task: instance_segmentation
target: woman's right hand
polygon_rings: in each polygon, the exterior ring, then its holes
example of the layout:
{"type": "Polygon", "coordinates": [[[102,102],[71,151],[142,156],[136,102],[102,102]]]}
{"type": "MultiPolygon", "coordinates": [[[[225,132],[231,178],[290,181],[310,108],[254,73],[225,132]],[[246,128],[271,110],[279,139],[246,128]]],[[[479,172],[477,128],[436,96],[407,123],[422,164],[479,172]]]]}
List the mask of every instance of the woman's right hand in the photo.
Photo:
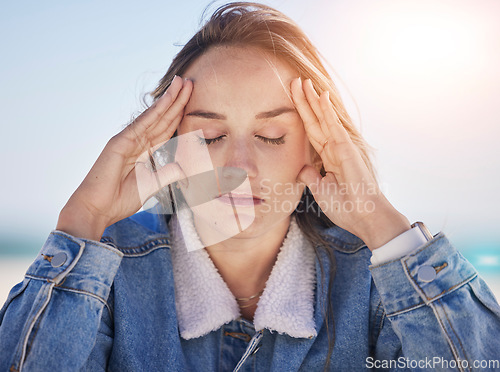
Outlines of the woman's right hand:
{"type": "Polygon", "coordinates": [[[158,146],[170,139],[183,117],[185,107],[190,97],[193,87],[192,82],[175,76],[170,86],[165,93],[149,108],[118,134],[111,138],[86,177],[70,198],[60,213],[56,229],[80,238],[100,240],[105,228],[116,222],[133,214],[140,209],[145,193],[151,195],[163,187],[184,177],[182,170],[176,163],[170,163],[153,173],[146,165],[148,155],[158,146]],[[139,193],[137,178],[138,174],[141,179],[141,185],[151,185],[149,190],[143,190],[139,193]]]}

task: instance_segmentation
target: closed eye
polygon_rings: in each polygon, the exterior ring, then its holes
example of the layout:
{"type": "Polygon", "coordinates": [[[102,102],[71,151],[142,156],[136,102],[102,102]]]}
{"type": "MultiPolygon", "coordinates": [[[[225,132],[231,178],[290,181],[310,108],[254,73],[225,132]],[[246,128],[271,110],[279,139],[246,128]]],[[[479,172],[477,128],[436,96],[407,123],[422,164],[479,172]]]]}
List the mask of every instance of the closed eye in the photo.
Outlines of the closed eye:
{"type": "Polygon", "coordinates": [[[213,138],[206,138],[198,137],[199,139],[200,145],[208,145],[221,141],[225,135],[223,135],[213,138]]]}
{"type": "Polygon", "coordinates": [[[285,143],[284,139],[285,135],[282,136],[277,138],[270,138],[257,135],[255,136],[265,143],[276,145],[280,145],[285,143]]]}
{"type": "MultiPolygon", "coordinates": [[[[258,135],[254,136],[265,143],[275,145],[280,145],[285,143],[284,139],[285,135],[282,136],[277,138],[270,138],[258,135]]],[[[222,140],[226,135],[222,135],[217,137],[211,138],[206,138],[198,137],[200,145],[210,145],[218,142],[222,140]]]]}

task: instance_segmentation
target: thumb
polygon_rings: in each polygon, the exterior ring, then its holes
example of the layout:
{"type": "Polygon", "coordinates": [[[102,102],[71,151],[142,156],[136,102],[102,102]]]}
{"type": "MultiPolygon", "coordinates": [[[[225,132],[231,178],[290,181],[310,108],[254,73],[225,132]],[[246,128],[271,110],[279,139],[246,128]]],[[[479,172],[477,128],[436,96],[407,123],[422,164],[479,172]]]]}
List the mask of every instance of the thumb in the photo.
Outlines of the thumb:
{"type": "Polygon", "coordinates": [[[304,166],[299,173],[297,177],[297,181],[304,183],[310,190],[314,196],[317,192],[320,184],[322,180],[322,176],[317,169],[310,165],[304,165],[304,166]]]}
{"type": "Polygon", "coordinates": [[[169,184],[171,184],[182,179],[182,183],[187,183],[187,177],[183,170],[177,162],[167,164],[161,168],[156,172],[157,176],[157,182],[160,186],[162,188],[169,184]]]}
{"type": "Polygon", "coordinates": [[[175,182],[186,178],[186,175],[178,163],[168,163],[156,171],[152,171],[146,167],[143,163],[137,163],[135,168],[137,185],[142,205],[152,196],[159,192],[163,188],[168,185],[175,182]]]}

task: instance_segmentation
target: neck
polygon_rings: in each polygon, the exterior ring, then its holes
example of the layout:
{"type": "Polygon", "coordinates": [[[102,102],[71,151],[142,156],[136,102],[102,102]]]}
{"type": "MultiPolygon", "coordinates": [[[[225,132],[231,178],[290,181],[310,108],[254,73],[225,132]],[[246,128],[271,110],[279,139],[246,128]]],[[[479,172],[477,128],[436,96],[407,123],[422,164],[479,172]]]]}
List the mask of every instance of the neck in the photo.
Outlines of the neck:
{"type": "Polygon", "coordinates": [[[290,216],[260,234],[257,233],[245,236],[239,235],[216,244],[211,245],[206,248],[209,255],[222,277],[235,297],[239,298],[252,296],[261,291],[264,287],[273,267],[290,224],[290,216]]]}

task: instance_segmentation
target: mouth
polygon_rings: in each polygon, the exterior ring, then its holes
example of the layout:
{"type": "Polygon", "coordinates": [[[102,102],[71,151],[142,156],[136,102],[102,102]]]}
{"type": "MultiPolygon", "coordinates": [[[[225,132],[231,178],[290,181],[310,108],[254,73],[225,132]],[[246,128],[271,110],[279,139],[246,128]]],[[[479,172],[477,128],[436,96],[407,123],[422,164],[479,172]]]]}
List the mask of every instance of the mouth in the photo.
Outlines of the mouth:
{"type": "Polygon", "coordinates": [[[229,193],[221,196],[216,199],[221,202],[233,206],[242,206],[240,207],[249,206],[261,205],[264,201],[263,199],[251,194],[243,194],[229,193]]]}

